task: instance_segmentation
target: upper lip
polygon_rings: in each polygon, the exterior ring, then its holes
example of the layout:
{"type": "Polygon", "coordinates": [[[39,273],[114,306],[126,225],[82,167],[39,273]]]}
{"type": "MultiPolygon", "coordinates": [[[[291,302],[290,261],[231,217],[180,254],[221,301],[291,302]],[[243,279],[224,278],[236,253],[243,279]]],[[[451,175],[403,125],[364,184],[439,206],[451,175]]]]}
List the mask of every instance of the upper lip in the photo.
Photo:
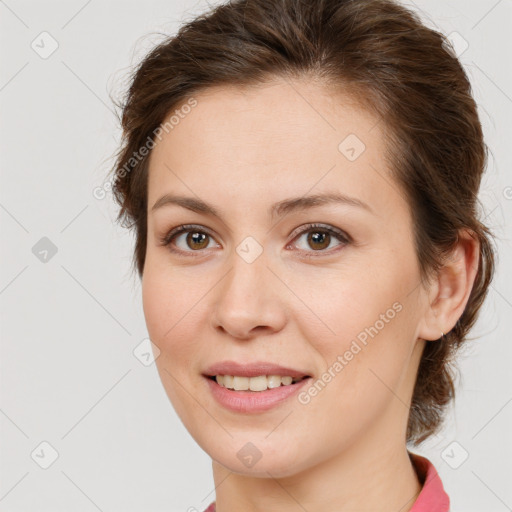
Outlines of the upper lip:
{"type": "Polygon", "coordinates": [[[204,376],[229,375],[235,376],[254,377],[268,375],[290,376],[293,378],[301,378],[305,376],[309,376],[309,374],[303,371],[286,367],[268,362],[239,363],[234,361],[222,361],[209,366],[204,372],[204,376]]]}

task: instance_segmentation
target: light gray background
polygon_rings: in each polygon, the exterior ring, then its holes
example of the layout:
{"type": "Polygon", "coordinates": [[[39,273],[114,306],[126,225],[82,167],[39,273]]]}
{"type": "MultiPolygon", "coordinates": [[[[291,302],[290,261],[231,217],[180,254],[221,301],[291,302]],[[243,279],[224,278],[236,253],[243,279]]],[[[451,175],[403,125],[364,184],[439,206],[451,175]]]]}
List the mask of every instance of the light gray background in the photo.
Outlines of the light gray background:
{"type": "MultiPolygon", "coordinates": [[[[128,273],[133,240],[130,234],[114,224],[116,209],[109,195],[99,200],[95,187],[102,187],[121,135],[108,94],[122,92],[128,70],[165,34],[173,34],[179,25],[205,9],[207,3],[187,0],[106,1],[0,1],[0,129],[1,183],[0,194],[1,257],[0,274],[1,346],[0,426],[1,432],[0,481],[0,511],[75,511],[201,511],[215,498],[210,458],[196,444],[181,423],[166,396],[154,365],[145,366],[132,353],[147,336],[142,310],[139,282],[128,273]],[[45,60],[30,46],[43,30],[49,32],[60,46],[45,60]],[[57,253],[43,263],[32,250],[44,236],[57,247],[57,253]],[[39,466],[52,452],[40,442],[48,442],[58,453],[58,459],[46,470],[39,466]]],[[[491,155],[481,194],[486,221],[499,237],[499,270],[473,335],[477,338],[460,361],[461,375],[457,400],[443,433],[416,450],[429,458],[437,468],[452,501],[452,512],[497,512],[512,510],[512,447],[511,324],[512,310],[511,251],[512,181],[510,146],[512,131],[512,75],[510,67],[512,0],[416,0],[411,6],[419,10],[426,24],[449,34],[455,30],[470,44],[460,57],[470,75],[491,155]],[[470,455],[463,463],[464,450],[470,455]]]]}

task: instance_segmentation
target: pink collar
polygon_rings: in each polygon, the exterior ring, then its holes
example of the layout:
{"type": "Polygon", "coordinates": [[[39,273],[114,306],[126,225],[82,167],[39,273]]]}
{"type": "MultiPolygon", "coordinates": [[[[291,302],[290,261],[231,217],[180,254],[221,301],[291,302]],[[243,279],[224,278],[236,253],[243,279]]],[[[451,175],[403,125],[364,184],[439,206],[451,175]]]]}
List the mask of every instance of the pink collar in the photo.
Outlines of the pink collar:
{"type": "MultiPolygon", "coordinates": [[[[417,472],[420,483],[422,487],[421,491],[409,512],[449,512],[450,502],[449,498],[445,491],[441,480],[433,464],[426,458],[412,452],[408,452],[410,458],[417,472]]],[[[204,512],[215,512],[215,502],[212,502],[204,512]]]]}
{"type": "Polygon", "coordinates": [[[450,506],[450,501],[448,496],[444,489],[441,479],[434,466],[427,458],[411,452],[407,452],[417,472],[419,480],[422,485],[421,491],[409,512],[449,512],[450,506]]]}

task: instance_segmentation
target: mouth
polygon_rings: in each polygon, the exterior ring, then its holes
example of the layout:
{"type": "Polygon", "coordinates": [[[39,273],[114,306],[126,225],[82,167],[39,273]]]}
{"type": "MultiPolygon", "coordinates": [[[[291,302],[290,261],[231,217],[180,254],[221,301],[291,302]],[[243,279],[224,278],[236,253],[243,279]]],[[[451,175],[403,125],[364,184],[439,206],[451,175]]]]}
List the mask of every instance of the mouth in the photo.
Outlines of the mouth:
{"type": "MultiPolygon", "coordinates": [[[[300,380],[309,379],[311,378],[311,375],[304,375],[303,377],[295,378],[292,379],[293,382],[299,382],[300,380]]],[[[203,377],[205,377],[208,379],[212,380],[216,380],[217,379],[217,375],[203,375],[203,377]]]]}
{"type": "Polygon", "coordinates": [[[250,378],[246,377],[219,375],[203,375],[204,377],[222,387],[232,391],[251,393],[259,393],[282,387],[294,386],[311,377],[310,375],[305,375],[301,377],[293,377],[267,376],[264,375],[250,378]]]}
{"type": "MultiPolygon", "coordinates": [[[[308,375],[304,375],[303,377],[299,378],[292,378],[293,382],[297,382],[301,380],[312,377],[308,375]]],[[[205,376],[205,377],[215,381],[217,376],[215,375],[202,375],[205,376]]]]}
{"type": "Polygon", "coordinates": [[[208,391],[217,404],[233,412],[244,414],[257,414],[266,412],[275,407],[284,406],[305,387],[312,377],[308,375],[297,376],[293,378],[289,376],[281,377],[277,375],[250,377],[223,375],[203,375],[208,391]]]}

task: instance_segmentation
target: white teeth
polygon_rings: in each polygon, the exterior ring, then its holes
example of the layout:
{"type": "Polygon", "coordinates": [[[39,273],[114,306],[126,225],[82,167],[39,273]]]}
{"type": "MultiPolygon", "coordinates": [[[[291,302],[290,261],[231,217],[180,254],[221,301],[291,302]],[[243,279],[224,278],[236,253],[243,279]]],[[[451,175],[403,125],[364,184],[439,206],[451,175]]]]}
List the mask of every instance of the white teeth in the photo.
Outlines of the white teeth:
{"type": "Polygon", "coordinates": [[[234,377],[229,375],[224,375],[226,376],[217,376],[217,382],[222,385],[223,385],[232,389],[235,387],[233,385],[234,381],[234,377]],[[219,382],[219,379],[221,379],[221,382],[219,382]]]}
{"type": "Polygon", "coordinates": [[[249,379],[248,378],[249,384],[249,389],[252,391],[262,391],[266,389],[267,389],[267,380],[266,376],[261,376],[257,377],[253,377],[249,379]]]}
{"type": "Polygon", "coordinates": [[[243,390],[248,390],[249,388],[249,378],[247,377],[242,377],[234,376],[234,380],[233,383],[234,389],[238,391],[243,390]]]}
{"type": "Polygon", "coordinates": [[[282,378],[282,377],[275,375],[271,376],[268,376],[267,379],[267,384],[268,388],[274,388],[279,387],[281,386],[282,378]]]}
{"type": "Polygon", "coordinates": [[[264,375],[250,378],[248,377],[225,375],[218,375],[215,377],[218,384],[224,387],[240,391],[248,390],[255,391],[262,391],[278,387],[282,385],[289,385],[302,379],[295,379],[290,376],[282,376],[274,375],[266,376],[264,375]]]}

